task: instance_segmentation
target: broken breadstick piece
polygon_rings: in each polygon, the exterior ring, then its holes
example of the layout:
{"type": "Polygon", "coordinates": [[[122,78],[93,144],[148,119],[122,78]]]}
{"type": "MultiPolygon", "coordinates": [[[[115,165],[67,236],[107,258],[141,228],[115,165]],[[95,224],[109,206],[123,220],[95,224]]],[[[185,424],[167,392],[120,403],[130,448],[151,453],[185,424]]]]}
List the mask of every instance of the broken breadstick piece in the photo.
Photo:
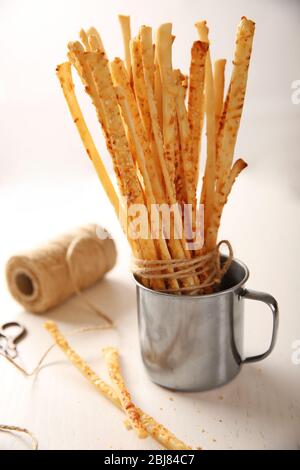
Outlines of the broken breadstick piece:
{"type": "Polygon", "coordinates": [[[121,403],[122,407],[130,422],[132,426],[136,432],[139,438],[147,438],[147,432],[144,426],[141,421],[139,412],[134,404],[131,399],[131,395],[127,389],[125,383],[121,374],[118,351],[114,348],[109,347],[104,349],[103,352],[110,378],[118,396],[121,403]]]}

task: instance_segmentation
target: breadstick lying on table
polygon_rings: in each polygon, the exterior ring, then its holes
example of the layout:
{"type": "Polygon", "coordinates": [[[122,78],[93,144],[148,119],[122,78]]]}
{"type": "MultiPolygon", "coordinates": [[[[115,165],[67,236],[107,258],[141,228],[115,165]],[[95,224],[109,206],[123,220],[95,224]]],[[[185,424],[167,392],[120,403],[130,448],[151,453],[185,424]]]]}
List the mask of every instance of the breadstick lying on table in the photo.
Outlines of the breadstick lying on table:
{"type": "MultiPolygon", "coordinates": [[[[90,367],[70,346],[65,338],[59,330],[56,324],[51,321],[47,321],[44,326],[46,330],[50,333],[55,343],[63,351],[70,361],[98,391],[112,402],[116,406],[120,409],[123,410],[120,400],[114,389],[103,381],[90,367]]],[[[167,429],[141,410],[137,408],[141,422],[149,434],[158,442],[167,449],[172,450],[188,450],[192,449],[188,445],[181,441],[167,429]]]]}
{"type": "Polygon", "coordinates": [[[125,385],[120,371],[119,356],[118,351],[114,348],[110,347],[104,349],[103,352],[104,357],[108,370],[111,381],[118,396],[121,403],[122,407],[130,422],[132,426],[136,432],[139,438],[147,438],[147,432],[145,428],[141,422],[140,415],[131,399],[131,396],[125,385]]]}

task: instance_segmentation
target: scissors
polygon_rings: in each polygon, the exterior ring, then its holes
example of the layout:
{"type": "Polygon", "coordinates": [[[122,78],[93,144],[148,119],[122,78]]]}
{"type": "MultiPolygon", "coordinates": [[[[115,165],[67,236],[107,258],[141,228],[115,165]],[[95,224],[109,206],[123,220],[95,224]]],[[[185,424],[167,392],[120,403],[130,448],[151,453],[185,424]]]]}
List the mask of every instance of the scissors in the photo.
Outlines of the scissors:
{"type": "Polygon", "coordinates": [[[12,359],[16,358],[18,354],[17,349],[17,343],[21,340],[26,336],[27,332],[26,328],[18,322],[8,322],[1,325],[0,328],[0,352],[6,356],[12,359]]]}

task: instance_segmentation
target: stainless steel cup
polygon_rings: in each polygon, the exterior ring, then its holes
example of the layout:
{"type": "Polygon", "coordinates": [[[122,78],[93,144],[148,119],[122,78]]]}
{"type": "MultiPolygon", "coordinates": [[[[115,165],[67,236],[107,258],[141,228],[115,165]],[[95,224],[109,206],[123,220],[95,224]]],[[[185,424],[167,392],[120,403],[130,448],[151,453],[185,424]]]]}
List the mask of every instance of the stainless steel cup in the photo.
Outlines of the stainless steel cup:
{"type": "Polygon", "coordinates": [[[157,292],[143,286],[136,280],[140,343],[143,362],[152,381],[157,384],[172,389],[184,391],[200,391],[212,389],[230,381],[238,374],[243,364],[262,360],[270,354],[275,344],[278,326],[278,308],[276,300],[268,294],[244,288],[249,275],[249,269],[241,262],[235,258],[222,281],[219,292],[210,295],[194,296],[182,296],[157,292]],[[266,303],[271,309],[273,316],[273,326],[270,345],[267,351],[259,355],[243,358],[244,314],[244,299],[258,300],[266,303]]]}

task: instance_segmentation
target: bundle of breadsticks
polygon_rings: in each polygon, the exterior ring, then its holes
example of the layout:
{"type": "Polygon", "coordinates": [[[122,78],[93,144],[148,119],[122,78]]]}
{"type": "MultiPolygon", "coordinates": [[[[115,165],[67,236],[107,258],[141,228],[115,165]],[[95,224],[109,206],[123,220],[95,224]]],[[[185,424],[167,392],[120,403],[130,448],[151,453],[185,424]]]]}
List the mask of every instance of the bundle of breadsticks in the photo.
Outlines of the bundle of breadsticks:
{"type": "Polygon", "coordinates": [[[229,264],[220,262],[218,234],[222,213],[235,179],[247,165],[243,159],[234,160],[234,152],[244,101],[255,26],[254,22],[243,17],[238,25],[231,77],[227,92],[224,97],[225,58],[218,60],[212,65],[208,28],[204,20],[195,24],[199,39],[192,43],[189,76],[174,68],[172,62],[172,47],[174,40],[171,23],[160,25],[154,36],[151,27],[142,25],[136,37],[131,37],[130,17],[119,16],[124,43],[125,61],[119,58],[109,61],[99,33],[94,27],[80,31],[80,41],[68,43],[68,61],[57,67],[57,72],[67,103],[84,145],[109,199],[118,215],[122,213],[123,226],[135,258],[134,273],[143,284],[156,290],[190,294],[211,292],[218,285],[229,264]],[[72,66],[76,70],[95,108],[113,164],[118,190],[114,185],[99,154],[85,121],[76,96],[71,72],[72,66]],[[147,236],[136,236],[137,224],[130,206],[142,206],[146,208],[147,236]],[[199,172],[203,127],[206,127],[206,155],[202,184],[200,189],[199,172]],[[168,221],[161,206],[171,207],[168,221]],[[153,221],[156,216],[158,221],[154,230],[153,221]],[[124,212],[127,225],[124,227],[124,212]]]}

